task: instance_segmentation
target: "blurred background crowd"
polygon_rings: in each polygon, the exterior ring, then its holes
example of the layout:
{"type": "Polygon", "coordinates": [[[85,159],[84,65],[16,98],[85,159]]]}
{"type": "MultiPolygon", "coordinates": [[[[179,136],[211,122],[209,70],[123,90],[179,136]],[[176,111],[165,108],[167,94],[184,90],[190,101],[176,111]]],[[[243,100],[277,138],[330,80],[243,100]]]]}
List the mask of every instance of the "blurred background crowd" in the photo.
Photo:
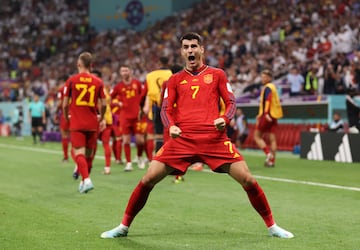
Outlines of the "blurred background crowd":
{"type": "MultiPolygon", "coordinates": [[[[63,82],[65,77],[75,73],[76,68],[75,61],[79,53],[85,50],[93,52],[97,58],[94,67],[102,71],[104,81],[115,84],[118,80],[118,69],[121,64],[128,64],[133,68],[135,77],[143,81],[147,72],[155,69],[159,56],[168,56],[171,64],[182,64],[179,54],[179,36],[185,32],[194,30],[205,37],[207,64],[225,69],[239,102],[244,98],[256,98],[260,79],[259,72],[265,68],[271,68],[276,78],[289,93],[289,99],[297,95],[344,94],[349,89],[360,89],[360,2],[348,0],[321,0],[317,1],[303,0],[205,0],[197,4],[192,8],[172,15],[141,32],[129,30],[113,30],[98,32],[89,25],[88,0],[3,0],[0,9],[0,79],[4,82],[0,86],[0,101],[18,101],[30,97],[35,92],[50,104],[54,100],[58,86],[63,82]],[[301,90],[295,86],[300,81],[302,85],[301,90]],[[307,90],[306,85],[311,82],[312,88],[307,90]]],[[[284,98],[287,92],[282,91],[284,98]]]]}

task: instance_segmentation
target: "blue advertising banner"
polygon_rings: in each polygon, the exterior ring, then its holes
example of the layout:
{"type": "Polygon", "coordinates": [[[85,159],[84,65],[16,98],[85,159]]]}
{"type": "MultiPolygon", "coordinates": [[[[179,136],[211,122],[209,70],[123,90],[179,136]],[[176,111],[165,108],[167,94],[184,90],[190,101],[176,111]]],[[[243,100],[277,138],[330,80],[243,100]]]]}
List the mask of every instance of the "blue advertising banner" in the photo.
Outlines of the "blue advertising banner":
{"type": "Polygon", "coordinates": [[[95,27],[98,31],[102,30],[113,29],[119,30],[124,29],[132,29],[137,31],[142,30],[153,24],[158,20],[170,15],[172,11],[172,1],[135,0],[107,0],[106,2],[97,0],[90,0],[90,24],[95,27]]]}
{"type": "Polygon", "coordinates": [[[146,0],[108,0],[104,1],[98,0],[90,0],[89,11],[90,18],[89,19],[91,25],[98,31],[116,29],[114,30],[129,29],[137,31],[143,30],[152,25],[157,21],[163,19],[177,11],[188,8],[197,2],[201,2],[201,0],[146,0]]]}

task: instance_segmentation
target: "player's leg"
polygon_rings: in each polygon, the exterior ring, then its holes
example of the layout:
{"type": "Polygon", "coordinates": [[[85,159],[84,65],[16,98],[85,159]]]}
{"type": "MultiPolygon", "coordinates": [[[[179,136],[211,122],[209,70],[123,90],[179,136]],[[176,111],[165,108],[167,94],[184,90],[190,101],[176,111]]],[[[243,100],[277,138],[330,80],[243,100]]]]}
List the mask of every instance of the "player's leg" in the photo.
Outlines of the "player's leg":
{"type": "Polygon", "coordinates": [[[80,181],[79,188],[79,192],[81,193],[85,193],[84,186],[85,182],[89,185],[88,183],[91,182],[89,177],[88,166],[85,149],[86,143],[86,135],[83,133],[79,131],[72,131],[71,134],[71,143],[74,151],[76,166],[77,164],[78,171],[82,177],[82,180],[80,181]]]}
{"type": "Polygon", "coordinates": [[[133,191],[128,202],[125,212],[123,216],[121,224],[113,229],[102,233],[101,236],[103,238],[109,238],[122,237],[127,236],[128,230],[131,224],[135,217],[141,210],[145,205],[151,191],[155,185],[173,171],[173,169],[158,161],[153,160],[150,165],[147,171],[133,191]]]}
{"type": "Polygon", "coordinates": [[[43,127],[44,127],[42,123],[41,125],[37,126],[37,129],[36,129],[38,137],[39,137],[39,140],[42,144],[44,142],[42,137],[43,131],[43,127]]]}
{"type": "Polygon", "coordinates": [[[137,150],[137,162],[138,166],[140,169],[144,169],[145,167],[145,160],[143,158],[143,152],[145,148],[145,134],[143,133],[137,133],[136,135],[135,133],[135,138],[137,150]]]}
{"type": "Polygon", "coordinates": [[[126,165],[124,169],[124,171],[131,171],[133,170],[132,166],[131,153],[131,149],[130,145],[131,141],[131,134],[123,134],[122,138],[123,140],[124,151],[126,160],[126,165]]]}
{"type": "Polygon", "coordinates": [[[61,139],[63,154],[63,160],[61,161],[66,162],[68,161],[68,155],[69,139],[69,132],[68,130],[60,129],[61,139]]]}
{"type": "Polygon", "coordinates": [[[275,133],[271,133],[273,132],[269,133],[269,139],[271,154],[271,156],[267,163],[269,167],[274,167],[275,165],[275,160],[277,148],[277,144],[276,137],[275,133]]]}
{"type": "Polygon", "coordinates": [[[146,136],[145,145],[146,156],[147,156],[149,162],[151,162],[152,158],[153,158],[154,146],[154,128],[153,121],[148,119],[147,122],[148,123],[147,126],[146,136]]]}
{"type": "Polygon", "coordinates": [[[263,190],[257,182],[250,172],[248,167],[245,161],[238,161],[228,165],[223,166],[222,169],[226,172],[235,180],[242,185],[248,196],[250,202],[254,208],[263,219],[267,227],[268,227],[269,233],[272,236],[283,238],[292,238],[293,234],[277,226],[273,218],[271,209],[265,194],[263,190]]]}
{"type": "Polygon", "coordinates": [[[101,139],[104,149],[105,161],[104,174],[110,174],[111,158],[111,154],[110,139],[112,131],[112,130],[111,126],[107,126],[103,132],[102,130],[101,139]]]}
{"type": "Polygon", "coordinates": [[[37,143],[36,134],[36,127],[34,126],[32,126],[31,131],[32,132],[33,144],[36,144],[37,143]]]}
{"type": "Polygon", "coordinates": [[[137,162],[138,166],[140,169],[144,169],[145,167],[145,161],[142,156],[145,148],[145,139],[147,124],[143,117],[143,119],[142,120],[137,122],[136,125],[135,129],[134,127],[135,135],[135,141],[137,149],[137,162]]]}

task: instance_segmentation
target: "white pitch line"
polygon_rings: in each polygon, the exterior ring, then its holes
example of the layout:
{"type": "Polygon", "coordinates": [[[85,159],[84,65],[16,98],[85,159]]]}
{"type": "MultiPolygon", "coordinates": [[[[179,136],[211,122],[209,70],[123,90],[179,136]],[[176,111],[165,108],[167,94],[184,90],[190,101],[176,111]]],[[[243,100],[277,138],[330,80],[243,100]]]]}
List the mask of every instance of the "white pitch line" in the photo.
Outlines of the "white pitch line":
{"type": "MultiPolygon", "coordinates": [[[[360,188],[356,187],[352,187],[336,185],[332,184],[320,183],[316,182],[304,181],[280,178],[255,175],[254,176],[255,178],[260,179],[273,181],[290,183],[307,185],[314,186],[345,190],[356,191],[360,191],[360,188]]],[[[3,144],[0,143],[0,147],[7,148],[30,151],[35,152],[39,152],[53,154],[61,155],[63,153],[61,152],[48,149],[19,146],[15,145],[3,144]]],[[[104,159],[104,156],[97,156],[94,158],[100,159],[104,159]]],[[[207,172],[213,172],[209,169],[205,169],[202,171],[207,172]]]]}
{"type": "Polygon", "coordinates": [[[315,186],[330,188],[355,191],[360,191],[360,188],[354,187],[343,186],[331,184],[321,183],[305,181],[293,180],[289,179],[285,179],[273,177],[259,176],[254,176],[259,179],[270,180],[274,181],[291,183],[308,185],[315,186]]]}

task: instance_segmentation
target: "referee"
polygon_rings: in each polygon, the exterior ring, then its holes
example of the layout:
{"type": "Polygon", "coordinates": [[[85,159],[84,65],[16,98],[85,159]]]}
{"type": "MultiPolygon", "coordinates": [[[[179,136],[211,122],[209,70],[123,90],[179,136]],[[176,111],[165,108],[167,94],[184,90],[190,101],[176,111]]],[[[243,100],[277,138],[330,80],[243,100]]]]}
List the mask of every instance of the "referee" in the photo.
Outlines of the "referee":
{"type": "Polygon", "coordinates": [[[33,100],[29,105],[29,114],[31,126],[33,140],[33,144],[37,144],[36,135],[38,135],[39,139],[39,141],[42,141],[42,137],[43,127],[46,121],[45,110],[45,106],[43,102],[39,100],[39,96],[36,94],[33,95],[33,100]]]}

